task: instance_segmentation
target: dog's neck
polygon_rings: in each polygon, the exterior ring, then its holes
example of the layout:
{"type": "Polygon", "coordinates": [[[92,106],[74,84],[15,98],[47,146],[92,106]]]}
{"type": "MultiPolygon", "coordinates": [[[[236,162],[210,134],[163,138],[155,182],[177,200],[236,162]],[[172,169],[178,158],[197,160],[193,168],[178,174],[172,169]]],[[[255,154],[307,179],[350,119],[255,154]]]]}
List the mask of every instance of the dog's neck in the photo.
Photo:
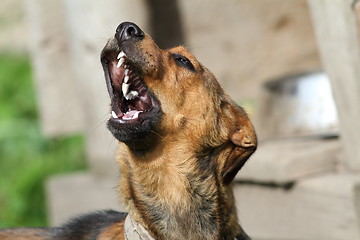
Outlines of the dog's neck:
{"type": "MultiPolygon", "coordinates": [[[[123,156],[128,156],[119,159],[121,167],[121,176],[120,191],[123,198],[133,219],[145,227],[155,239],[233,239],[242,232],[237,220],[235,206],[231,188],[223,185],[215,167],[211,166],[212,159],[206,159],[200,156],[194,156],[190,146],[182,145],[178,143],[168,144],[158,147],[156,151],[139,156],[134,154],[128,148],[123,156]]],[[[211,156],[211,154],[204,154],[204,156],[211,156]]]]}

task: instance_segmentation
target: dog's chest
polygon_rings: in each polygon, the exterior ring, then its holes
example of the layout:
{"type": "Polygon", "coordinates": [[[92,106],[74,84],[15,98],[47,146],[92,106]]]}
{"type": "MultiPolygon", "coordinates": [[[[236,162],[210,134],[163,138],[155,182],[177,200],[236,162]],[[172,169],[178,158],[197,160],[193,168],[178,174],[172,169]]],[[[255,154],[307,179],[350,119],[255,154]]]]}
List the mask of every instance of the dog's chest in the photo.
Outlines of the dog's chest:
{"type": "MultiPolygon", "coordinates": [[[[216,188],[211,184],[199,183],[198,181],[189,181],[187,184],[189,188],[185,194],[175,197],[168,197],[170,195],[160,196],[150,192],[146,192],[143,188],[139,193],[140,194],[139,198],[143,200],[139,211],[146,213],[143,217],[147,224],[149,224],[167,240],[175,239],[198,240],[204,239],[205,240],[218,239],[219,229],[219,216],[218,202],[216,188]],[[195,182],[200,184],[194,185],[195,182]]],[[[139,210],[139,205],[137,209],[139,210]]]]}

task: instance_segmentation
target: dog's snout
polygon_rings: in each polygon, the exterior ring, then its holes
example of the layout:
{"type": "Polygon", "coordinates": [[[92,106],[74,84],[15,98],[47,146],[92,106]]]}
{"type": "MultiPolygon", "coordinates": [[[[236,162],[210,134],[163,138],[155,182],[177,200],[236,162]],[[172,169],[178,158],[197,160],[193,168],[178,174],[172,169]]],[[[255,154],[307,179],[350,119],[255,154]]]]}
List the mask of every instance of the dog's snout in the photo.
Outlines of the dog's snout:
{"type": "Polygon", "coordinates": [[[116,39],[121,42],[122,41],[128,40],[130,39],[139,40],[143,39],[145,35],[143,31],[135,24],[130,22],[123,22],[117,27],[115,35],[116,39]]]}

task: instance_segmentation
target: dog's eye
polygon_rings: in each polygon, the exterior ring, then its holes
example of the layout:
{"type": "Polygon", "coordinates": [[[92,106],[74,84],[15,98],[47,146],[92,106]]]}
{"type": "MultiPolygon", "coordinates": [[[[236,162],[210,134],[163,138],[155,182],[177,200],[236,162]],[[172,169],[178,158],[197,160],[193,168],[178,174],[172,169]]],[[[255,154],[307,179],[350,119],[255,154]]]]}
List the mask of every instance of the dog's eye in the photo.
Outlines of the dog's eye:
{"type": "Polygon", "coordinates": [[[173,57],[175,61],[179,66],[184,67],[194,72],[195,72],[195,69],[193,65],[190,61],[190,60],[183,56],[179,54],[173,54],[173,57]]]}

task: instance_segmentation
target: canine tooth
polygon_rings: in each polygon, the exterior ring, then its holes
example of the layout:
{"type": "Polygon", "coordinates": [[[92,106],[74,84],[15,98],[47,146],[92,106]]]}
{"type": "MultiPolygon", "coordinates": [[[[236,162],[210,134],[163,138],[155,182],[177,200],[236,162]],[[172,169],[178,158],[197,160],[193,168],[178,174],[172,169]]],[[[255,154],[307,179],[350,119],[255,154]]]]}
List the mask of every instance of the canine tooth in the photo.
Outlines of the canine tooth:
{"type": "Polygon", "coordinates": [[[129,76],[126,75],[124,78],[124,83],[128,83],[129,79],[129,76]]]}
{"type": "Polygon", "coordinates": [[[118,118],[117,114],[116,114],[113,110],[111,114],[113,118],[118,118]]]}
{"type": "Polygon", "coordinates": [[[123,83],[122,86],[122,88],[123,96],[128,100],[126,97],[129,89],[130,84],[123,83]]]}
{"type": "Polygon", "coordinates": [[[125,62],[125,58],[123,57],[121,57],[118,62],[117,64],[117,68],[120,68],[123,63],[125,62]]]}
{"type": "Polygon", "coordinates": [[[127,55],[122,51],[118,54],[117,59],[119,59],[123,57],[127,55]]]}

